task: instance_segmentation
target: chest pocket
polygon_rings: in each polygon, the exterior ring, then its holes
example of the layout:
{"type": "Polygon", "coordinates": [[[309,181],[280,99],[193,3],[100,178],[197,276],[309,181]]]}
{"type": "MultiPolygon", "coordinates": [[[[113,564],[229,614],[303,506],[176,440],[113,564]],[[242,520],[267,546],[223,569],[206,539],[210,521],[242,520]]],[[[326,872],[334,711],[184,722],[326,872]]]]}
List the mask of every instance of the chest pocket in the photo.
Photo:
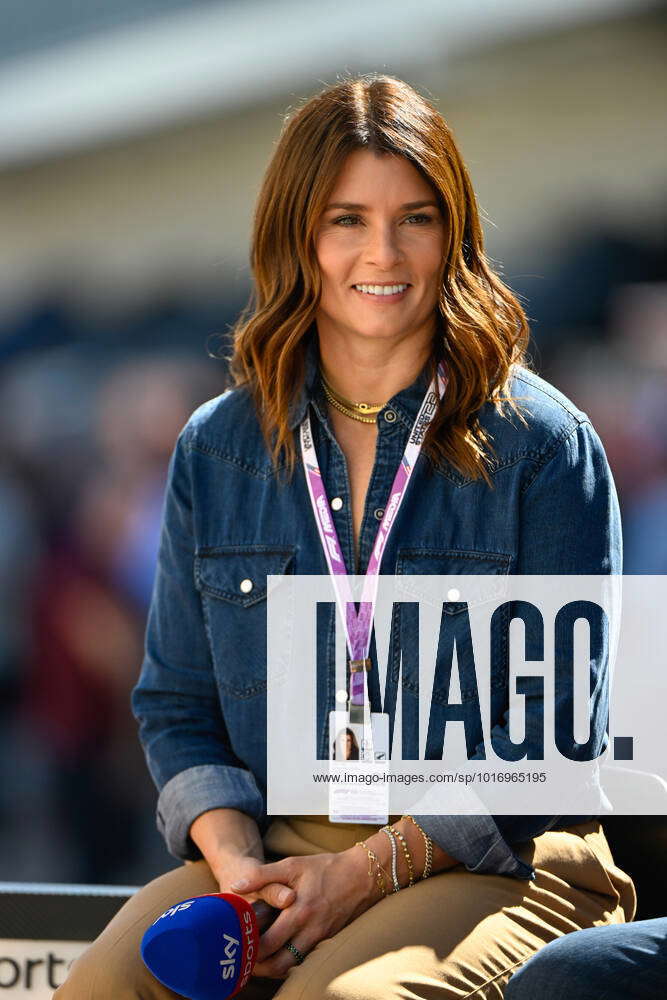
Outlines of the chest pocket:
{"type": "Polygon", "coordinates": [[[266,637],[268,576],[293,572],[294,548],[255,545],[251,546],[225,546],[201,550],[195,558],[195,584],[200,592],[209,645],[219,687],[228,694],[240,698],[249,698],[266,692],[267,684],[266,670],[267,652],[266,637]]]}
{"type": "MultiPolygon", "coordinates": [[[[399,549],[397,560],[397,573],[401,578],[396,589],[399,600],[418,601],[422,610],[421,619],[439,620],[439,639],[436,663],[436,678],[448,675],[443,658],[449,657],[451,643],[455,641],[461,701],[466,703],[478,696],[483,702],[486,693],[479,687],[475,661],[481,650],[480,639],[489,648],[489,636],[471,632],[469,625],[477,619],[473,609],[482,609],[488,604],[490,611],[501,605],[509,590],[508,575],[512,557],[506,554],[465,550],[415,549],[399,549]],[[446,577],[441,583],[419,579],[433,576],[446,577]]],[[[509,607],[506,602],[504,608],[493,620],[492,644],[494,651],[491,664],[491,695],[497,694],[505,687],[507,680],[507,626],[509,619],[509,607]]],[[[415,615],[406,616],[401,629],[401,641],[405,648],[419,642],[416,623],[420,619],[415,615]]],[[[436,680],[432,701],[447,704],[449,692],[440,688],[436,680]]]]}

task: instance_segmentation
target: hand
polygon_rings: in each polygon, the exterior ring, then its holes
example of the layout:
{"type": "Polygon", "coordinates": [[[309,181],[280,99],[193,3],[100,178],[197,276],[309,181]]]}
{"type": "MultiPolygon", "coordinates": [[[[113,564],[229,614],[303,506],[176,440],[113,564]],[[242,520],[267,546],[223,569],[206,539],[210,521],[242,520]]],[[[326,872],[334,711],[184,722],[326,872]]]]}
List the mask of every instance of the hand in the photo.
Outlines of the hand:
{"type": "Polygon", "coordinates": [[[324,853],[312,856],[286,858],[280,861],[248,868],[243,883],[239,876],[232,884],[233,890],[251,894],[262,893],[269,887],[279,884],[295,890],[296,900],[288,905],[261,937],[258,959],[252,974],[259,976],[284,979],[290,968],[296,964],[296,959],[283,945],[289,941],[304,955],[308,954],[320,940],[330,937],[380,899],[377,884],[368,873],[368,859],[363,850],[357,847],[339,853],[324,853]]]}
{"type": "Polygon", "coordinates": [[[219,884],[220,892],[234,892],[238,895],[242,895],[248,902],[253,903],[260,931],[264,930],[273,922],[280,911],[293,903],[296,895],[293,889],[278,882],[267,882],[255,891],[241,893],[231,888],[231,883],[241,878],[250,879],[256,878],[259,870],[268,867],[256,858],[243,855],[227,856],[215,865],[214,874],[219,884]]]}
{"type": "MultiPolygon", "coordinates": [[[[189,835],[203,855],[219,885],[221,892],[230,892],[233,881],[246,875],[254,875],[258,867],[262,867],[264,859],[263,844],[256,821],[241,811],[229,808],[214,808],[199,815],[191,825],[189,835]]],[[[290,905],[295,899],[294,891],[282,885],[266,883],[259,891],[244,896],[248,902],[257,904],[255,910],[261,932],[266,927],[282,908],[290,905]]]]}

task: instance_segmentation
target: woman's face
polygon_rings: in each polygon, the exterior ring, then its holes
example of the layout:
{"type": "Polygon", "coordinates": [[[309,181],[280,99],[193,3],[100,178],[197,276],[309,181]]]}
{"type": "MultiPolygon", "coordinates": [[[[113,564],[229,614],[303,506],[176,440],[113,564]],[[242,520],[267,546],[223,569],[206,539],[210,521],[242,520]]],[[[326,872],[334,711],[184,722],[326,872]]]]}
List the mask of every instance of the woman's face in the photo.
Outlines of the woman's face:
{"type": "Polygon", "coordinates": [[[366,338],[398,340],[433,333],[440,275],[445,251],[445,223],[432,188],[411,163],[403,157],[357,150],[347,157],[316,231],[316,252],[321,276],[322,292],[316,318],[320,335],[351,334],[366,338]],[[379,295],[377,286],[390,287],[394,285],[408,286],[397,293],[379,295]],[[361,290],[358,285],[371,285],[370,290],[361,290]]]}

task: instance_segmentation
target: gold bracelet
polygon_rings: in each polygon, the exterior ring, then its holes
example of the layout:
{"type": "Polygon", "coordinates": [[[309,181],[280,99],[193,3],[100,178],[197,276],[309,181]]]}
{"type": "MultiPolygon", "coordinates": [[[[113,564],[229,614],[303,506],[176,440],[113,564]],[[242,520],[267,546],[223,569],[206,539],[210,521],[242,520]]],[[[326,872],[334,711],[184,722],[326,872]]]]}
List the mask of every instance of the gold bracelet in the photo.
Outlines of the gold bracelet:
{"type": "Polygon", "coordinates": [[[375,864],[377,867],[376,880],[381,893],[381,899],[387,895],[386,882],[386,873],[381,865],[377,856],[367,845],[364,841],[357,841],[354,846],[361,846],[367,853],[369,860],[368,876],[373,877],[372,865],[375,864]]]}
{"type": "Polygon", "coordinates": [[[423,872],[421,878],[422,880],[428,878],[431,874],[432,868],[433,842],[413,816],[406,814],[400,818],[411,820],[423,836],[425,843],[425,863],[423,872]]]}
{"type": "Polygon", "coordinates": [[[367,853],[369,860],[369,868],[368,873],[371,878],[373,874],[372,865],[375,864],[377,869],[376,874],[376,879],[381,895],[383,899],[387,894],[386,881],[387,875],[376,854],[367,846],[365,842],[358,842],[360,846],[364,847],[367,853]]]}
{"type": "Polygon", "coordinates": [[[411,855],[404,837],[395,827],[389,825],[388,828],[398,840],[400,842],[406,861],[409,877],[408,888],[415,884],[414,873],[414,868],[411,855]]]}

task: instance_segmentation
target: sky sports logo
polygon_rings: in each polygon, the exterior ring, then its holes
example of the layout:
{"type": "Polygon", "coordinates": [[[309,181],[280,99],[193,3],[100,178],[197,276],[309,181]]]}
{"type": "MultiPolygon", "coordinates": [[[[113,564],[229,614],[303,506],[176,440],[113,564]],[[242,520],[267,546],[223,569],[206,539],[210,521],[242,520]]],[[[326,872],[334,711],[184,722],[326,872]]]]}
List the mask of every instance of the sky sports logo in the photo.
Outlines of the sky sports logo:
{"type": "Polygon", "coordinates": [[[170,908],[159,916],[154,922],[154,925],[163,919],[173,917],[178,913],[189,909],[195,902],[195,900],[188,900],[170,908]]]}
{"type": "MultiPolygon", "coordinates": [[[[236,980],[238,974],[238,965],[240,940],[224,932],[223,937],[225,943],[223,951],[224,958],[219,961],[223,981],[231,979],[236,980]]],[[[248,911],[244,911],[241,932],[245,940],[244,966],[237,989],[243,988],[247,983],[253,968],[255,953],[251,915],[248,911]]]]}
{"type": "Polygon", "coordinates": [[[236,977],[237,971],[237,955],[240,944],[239,939],[233,937],[227,933],[223,933],[224,946],[223,950],[224,958],[219,961],[221,971],[222,979],[225,980],[236,977]]]}

